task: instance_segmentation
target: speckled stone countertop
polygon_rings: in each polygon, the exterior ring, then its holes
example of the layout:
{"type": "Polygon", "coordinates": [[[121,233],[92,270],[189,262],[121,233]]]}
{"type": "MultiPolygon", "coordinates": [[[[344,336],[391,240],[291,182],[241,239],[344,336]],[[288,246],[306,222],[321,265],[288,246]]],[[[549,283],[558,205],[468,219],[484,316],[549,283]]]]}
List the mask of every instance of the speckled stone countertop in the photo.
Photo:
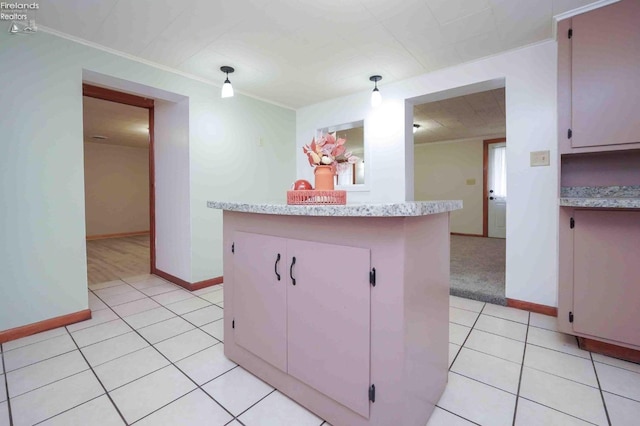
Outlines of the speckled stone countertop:
{"type": "Polygon", "coordinates": [[[640,209],[640,186],[604,186],[600,187],[562,187],[561,191],[560,206],[598,208],[617,208],[640,209]]]}
{"type": "Polygon", "coordinates": [[[463,204],[461,200],[444,200],[440,201],[424,201],[393,203],[349,203],[345,205],[288,205],[284,203],[252,203],[208,201],[206,207],[230,211],[276,215],[315,216],[373,217],[405,217],[420,216],[448,212],[455,210],[462,209],[463,204]]]}

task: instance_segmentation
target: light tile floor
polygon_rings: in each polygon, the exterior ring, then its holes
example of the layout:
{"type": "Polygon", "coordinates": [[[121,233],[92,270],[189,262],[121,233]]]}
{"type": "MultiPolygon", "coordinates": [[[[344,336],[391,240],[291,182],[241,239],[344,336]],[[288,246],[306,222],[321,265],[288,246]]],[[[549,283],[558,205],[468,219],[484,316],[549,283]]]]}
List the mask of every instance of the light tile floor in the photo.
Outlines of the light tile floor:
{"type": "MultiPolygon", "coordinates": [[[[223,304],[222,285],[190,293],[157,277],[146,275],[89,286],[89,300],[93,315],[91,320],[27,337],[0,345],[2,364],[0,370],[0,426],[45,425],[248,425],[330,425],[226,358],[223,352],[223,304]]],[[[640,416],[640,365],[580,350],[574,338],[557,332],[554,318],[451,296],[450,303],[449,383],[427,426],[500,425],[638,425],[640,416]]]]}

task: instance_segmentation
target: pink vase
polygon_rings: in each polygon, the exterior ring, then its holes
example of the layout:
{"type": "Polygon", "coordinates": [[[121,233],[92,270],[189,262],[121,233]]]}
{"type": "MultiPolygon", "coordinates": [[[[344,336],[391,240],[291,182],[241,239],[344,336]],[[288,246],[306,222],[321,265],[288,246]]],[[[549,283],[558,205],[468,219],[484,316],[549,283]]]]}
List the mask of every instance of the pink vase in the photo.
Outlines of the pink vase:
{"type": "Polygon", "coordinates": [[[315,166],[314,174],[315,176],[315,190],[334,190],[334,174],[331,166],[325,165],[315,166]]]}

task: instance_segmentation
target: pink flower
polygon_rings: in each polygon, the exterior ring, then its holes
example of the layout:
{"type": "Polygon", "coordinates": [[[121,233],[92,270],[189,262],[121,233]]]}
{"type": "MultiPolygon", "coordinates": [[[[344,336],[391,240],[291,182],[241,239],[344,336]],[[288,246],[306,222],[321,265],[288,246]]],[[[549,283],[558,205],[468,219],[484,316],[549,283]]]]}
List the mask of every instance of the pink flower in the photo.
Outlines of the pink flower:
{"type": "MultiPolygon", "coordinates": [[[[303,152],[307,155],[310,166],[314,167],[320,165],[330,165],[335,173],[337,165],[341,163],[348,163],[352,164],[356,163],[360,158],[353,156],[351,152],[347,152],[345,147],[346,139],[342,138],[336,138],[336,133],[322,135],[317,139],[313,138],[311,144],[303,146],[303,152]]],[[[342,166],[340,169],[344,169],[342,166]]]]}

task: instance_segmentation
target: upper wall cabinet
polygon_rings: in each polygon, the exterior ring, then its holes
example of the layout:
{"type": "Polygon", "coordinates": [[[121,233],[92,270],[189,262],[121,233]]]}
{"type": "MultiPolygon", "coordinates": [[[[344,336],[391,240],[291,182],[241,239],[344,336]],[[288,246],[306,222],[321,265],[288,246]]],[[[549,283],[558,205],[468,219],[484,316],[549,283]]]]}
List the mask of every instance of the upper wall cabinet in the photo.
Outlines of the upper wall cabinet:
{"type": "Polygon", "coordinates": [[[559,137],[561,153],[573,153],[638,148],[640,144],[640,0],[623,0],[616,3],[561,21],[558,28],[559,58],[558,62],[559,80],[559,137]]]}

